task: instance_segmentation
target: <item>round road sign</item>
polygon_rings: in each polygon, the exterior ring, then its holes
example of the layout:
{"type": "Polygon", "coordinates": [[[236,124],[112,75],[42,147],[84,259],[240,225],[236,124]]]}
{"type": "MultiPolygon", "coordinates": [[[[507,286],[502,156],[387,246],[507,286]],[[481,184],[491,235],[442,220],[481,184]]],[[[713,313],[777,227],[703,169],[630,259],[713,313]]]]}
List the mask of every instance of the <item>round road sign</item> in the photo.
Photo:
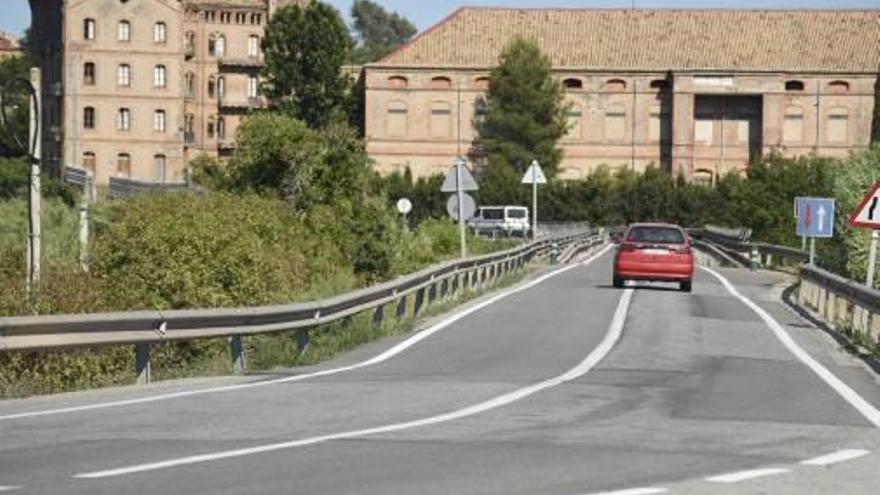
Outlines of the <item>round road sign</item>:
{"type": "Polygon", "coordinates": [[[406,215],[411,212],[412,208],[412,204],[410,200],[406,198],[400,198],[396,204],[397,209],[400,214],[406,215]]]}
{"type": "MultiPolygon", "coordinates": [[[[463,193],[462,196],[462,207],[464,215],[464,219],[467,220],[473,217],[476,207],[475,200],[469,194],[463,193]]],[[[459,218],[458,213],[458,199],[457,195],[451,195],[447,202],[447,212],[456,222],[459,218]]]]}

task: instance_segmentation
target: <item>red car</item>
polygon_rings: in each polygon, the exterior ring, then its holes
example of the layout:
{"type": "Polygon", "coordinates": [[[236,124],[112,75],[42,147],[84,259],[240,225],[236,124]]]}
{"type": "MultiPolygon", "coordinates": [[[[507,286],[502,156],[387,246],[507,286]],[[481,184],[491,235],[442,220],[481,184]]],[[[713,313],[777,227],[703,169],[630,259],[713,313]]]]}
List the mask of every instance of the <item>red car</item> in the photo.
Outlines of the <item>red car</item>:
{"type": "Polygon", "coordinates": [[[678,282],[681,291],[691,292],[694,269],[694,260],[689,237],[685,231],[677,225],[656,223],[641,223],[631,225],[624,234],[617,250],[614,262],[613,286],[622,289],[626,280],[638,280],[672,282],[678,282]]]}

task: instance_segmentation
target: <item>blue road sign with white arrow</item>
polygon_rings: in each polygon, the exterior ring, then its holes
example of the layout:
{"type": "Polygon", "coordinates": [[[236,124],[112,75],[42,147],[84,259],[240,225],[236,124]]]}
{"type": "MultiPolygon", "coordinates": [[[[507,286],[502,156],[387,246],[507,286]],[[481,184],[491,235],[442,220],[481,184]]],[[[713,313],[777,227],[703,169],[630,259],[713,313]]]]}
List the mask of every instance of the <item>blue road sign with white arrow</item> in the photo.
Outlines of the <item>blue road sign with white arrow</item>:
{"type": "Polygon", "coordinates": [[[835,212],[835,200],[830,198],[823,198],[801,197],[797,199],[797,235],[809,237],[828,238],[833,237],[835,212]]]}

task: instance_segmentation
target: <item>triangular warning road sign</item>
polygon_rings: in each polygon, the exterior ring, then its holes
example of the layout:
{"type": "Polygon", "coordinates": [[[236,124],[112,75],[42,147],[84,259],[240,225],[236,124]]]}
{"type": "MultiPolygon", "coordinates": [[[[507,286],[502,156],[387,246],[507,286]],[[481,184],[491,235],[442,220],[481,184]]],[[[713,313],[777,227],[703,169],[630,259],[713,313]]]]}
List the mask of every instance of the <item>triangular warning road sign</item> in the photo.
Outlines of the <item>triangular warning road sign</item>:
{"type": "MultiPolygon", "coordinates": [[[[453,165],[450,169],[445,178],[441,188],[441,192],[452,193],[457,192],[457,175],[456,170],[457,166],[453,165]]],[[[475,180],[466,166],[461,166],[461,191],[475,191],[479,189],[475,180]]]]}
{"type": "Polygon", "coordinates": [[[529,168],[526,172],[522,180],[522,184],[546,184],[547,180],[545,175],[542,170],[538,162],[536,160],[531,163],[529,168]]]}
{"type": "Polygon", "coordinates": [[[869,193],[863,199],[859,205],[849,217],[849,222],[851,226],[875,229],[880,229],[880,181],[878,181],[872,187],[869,193]]]}

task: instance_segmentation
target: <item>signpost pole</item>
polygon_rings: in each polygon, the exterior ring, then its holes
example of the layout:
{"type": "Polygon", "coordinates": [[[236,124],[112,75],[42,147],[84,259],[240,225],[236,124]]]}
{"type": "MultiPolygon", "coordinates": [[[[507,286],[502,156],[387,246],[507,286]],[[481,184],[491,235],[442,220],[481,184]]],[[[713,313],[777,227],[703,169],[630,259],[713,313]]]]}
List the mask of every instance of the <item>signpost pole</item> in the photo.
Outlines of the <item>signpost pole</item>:
{"type": "Polygon", "coordinates": [[[807,240],[806,236],[801,236],[802,240],[802,251],[806,251],[807,249],[807,240]]]}
{"type": "Polygon", "coordinates": [[[811,236],[810,241],[809,262],[810,267],[811,266],[815,266],[815,238],[811,236]]]}
{"type": "Polygon", "coordinates": [[[31,95],[29,131],[29,147],[28,151],[29,157],[29,208],[27,264],[28,271],[27,290],[30,298],[33,287],[40,279],[40,270],[41,250],[40,239],[41,233],[40,224],[41,196],[40,173],[42,130],[40,125],[41,97],[41,73],[39,68],[31,68],[30,75],[30,83],[35,94],[31,95]]]}
{"type": "Polygon", "coordinates": [[[464,215],[463,200],[462,177],[462,171],[463,161],[460,157],[456,159],[456,190],[458,206],[458,217],[460,240],[461,258],[467,258],[466,238],[464,215]]]}
{"type": "Polygon", "coordinates": [[[533,171],[532,184],[532,208],[533,212],[532,227],[532,236],[533,240],[537,238],[538,230],[537,232],[538,223],[537,200],[537,181],[535,177],[534,178],[535,173],[533,171]]]}
{"type": "Polygon", "coordinates": [[[873,288],[875,274],[878,239],[880,239],[880,232],[873,230],[871,236],[868,271],[866,281],[866,286],[869,288],[873,288]]]}

